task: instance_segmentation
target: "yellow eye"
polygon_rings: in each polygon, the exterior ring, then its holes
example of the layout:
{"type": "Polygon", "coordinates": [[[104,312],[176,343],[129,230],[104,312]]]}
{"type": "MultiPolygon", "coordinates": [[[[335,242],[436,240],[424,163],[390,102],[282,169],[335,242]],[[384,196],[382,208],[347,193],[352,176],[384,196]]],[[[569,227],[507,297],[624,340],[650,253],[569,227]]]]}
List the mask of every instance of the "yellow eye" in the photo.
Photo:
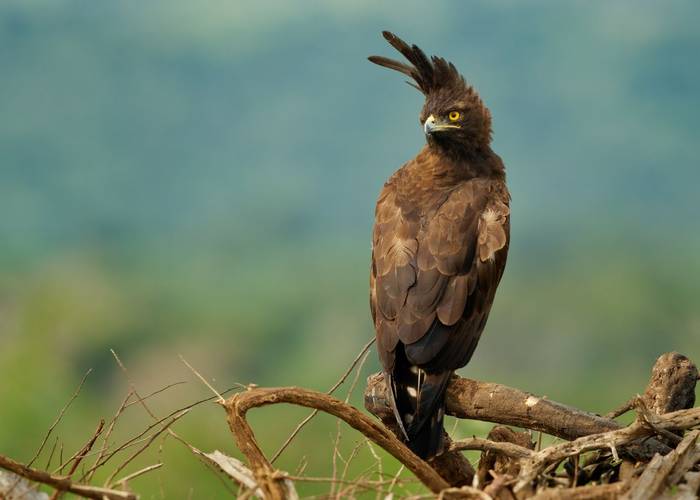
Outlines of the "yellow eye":
{"type": "Polygon", "coordinates": [[[461,116],[459,112],[457,111],[453,111],[449,113],[448,117],[450,121],[457,121],[460,117],[461,116]]]}

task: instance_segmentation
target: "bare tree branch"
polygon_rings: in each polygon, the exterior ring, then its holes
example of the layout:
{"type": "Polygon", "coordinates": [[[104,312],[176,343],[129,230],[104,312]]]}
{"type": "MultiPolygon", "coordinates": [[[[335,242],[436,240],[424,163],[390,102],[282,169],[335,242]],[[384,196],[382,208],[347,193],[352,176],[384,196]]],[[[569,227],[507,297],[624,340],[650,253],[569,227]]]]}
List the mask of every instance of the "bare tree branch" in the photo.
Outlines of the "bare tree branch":
{"type": "Polygon", "coordinates": [[[609,448],[615,450],[623,446],[634,442],[641,438],[654,435],[658,429],[677,431],[694,428],[700,425],[700,408],[682,410],[658,416],[653,428],[642,419],[638,419],[627,427],[613,431],[581,437],[575,440],[546,448],[534,454],[526,461],[515,489],[521,489],[532,480],[549,465],[560,461],[568,457],[595,450],[609,448]]]}
{"type": "MultiPolygon", "coordinates": [[[[375,341],[375,337],[372,337],[363,347],[348,368],[339,379],[326,393],[330,395],[334,393],[336,389],[342,385],[358,364],[363,358],[375,341]]],[[[315,417],[318,412],[319,411],[315,409],[299,423],[285,441],[275,453],[270,460],[270,463],[274,463],[306,424],[315,417]]]]}
{"type": "Polygon", "coordinates": [[[317,409],[333,415],[342,420],[390,453],[410,470],[432,491],[436,493],[448,487],[447,483],[425,462],[418,457],[409,449],[388,429],[349,405],[327,394],[293,387],[287,388],[257,388],[235,394],[227,400],[225,406],[227,410],[229,426],[236,440],[238,447],[248,459],[251,467],[254,471],[259,485],[270,498],[283,498],[283,493],[272,466],[259,447],[252,430],[245,419],[246,412],[252,408],[281,403],[288,403],[317,409]]]}
{"type": "Polygon", "coordinates": [[[40,455],[46,443],[54,429],[59,424],[65,413],[72,403],[78,396],[87,378],[92,371],[92,368],[89,368],[81,380],[77,388],[68,401],[60,411],[58,415],[48,430],[38,449],[33,458],[29,461],[28,466],[31,466],[40,455]]]}
{"type": "Polygon", "coordinates": [[[53,475],[47,472],[35,469],[15,461],[7,457],[0,455],[0,467],[32,481],[38,482],[52,487],[57,490],[73,493],[82,497],[100,500],[136,500],[137,496],[132,493],[108,488],[97,487],[74,482],[63,476],[53,475]]]}
{"type": "MultiPolygon", "coordinates": [[[[449,383],[446,395],[446,413],[458,418],[478,420],[521,427],[543,432],[565,439],[573,439],[587,435],[618,429],[622,427],[618,422],[514,388],[495,383],[478,381],[454,376],[449,383]]],[[[393,415],[387,397],[383,374],[379,373],[369,377],[365,397],[365,408],[378,417],[393,415]]]]}
{"type": "MultiPolygon", "coordinates": [[[[61,465],[58,469],[62,472],[64,466],[73,461],[73,463],[68,474],[68,478],[71,478],[74,473],[81,462],[89,452],[104,428],[104,421],[102,418],[92,436],[85,445],[68,460],[65,465],[61,465]]],[[[61,497],[62,491],[56,490],[50,500],[55,500],[61,497]]]]}

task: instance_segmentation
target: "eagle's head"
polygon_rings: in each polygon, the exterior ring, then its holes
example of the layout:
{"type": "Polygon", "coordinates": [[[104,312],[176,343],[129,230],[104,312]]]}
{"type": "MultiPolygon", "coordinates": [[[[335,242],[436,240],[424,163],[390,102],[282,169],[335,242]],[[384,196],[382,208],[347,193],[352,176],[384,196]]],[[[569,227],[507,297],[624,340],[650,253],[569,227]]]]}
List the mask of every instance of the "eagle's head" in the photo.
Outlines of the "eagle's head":
{"type": "Polygon", "coordinates": [[[424,94],[425,102],[420,115],[420,122],[423,127],[429,144],[453,151],[471,153],[489,146],[491,139],[491,115],[474,89],[466,83],[453,64],[440,57],[434,56],[428,58],[422,50],[415,45],[410,46],[394,34],[384,30],[383,37],[412,64],[406,64],[380,56],[370,56],[369,60],[374,63],[400,72],[410,77],[413,81],[408,83],[424,94]]]}

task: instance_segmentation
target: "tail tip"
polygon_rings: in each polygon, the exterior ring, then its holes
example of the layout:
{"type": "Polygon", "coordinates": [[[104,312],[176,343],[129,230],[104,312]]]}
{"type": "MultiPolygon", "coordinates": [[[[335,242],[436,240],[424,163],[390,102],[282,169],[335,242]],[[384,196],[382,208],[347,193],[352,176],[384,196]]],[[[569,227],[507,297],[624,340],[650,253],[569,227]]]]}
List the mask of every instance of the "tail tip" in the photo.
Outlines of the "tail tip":
{"type": "Polygon", "coordinates": [[[440,408],[422,427],[413,433],[409,427],[409,436],[408,445],[411,450],[422,459],[427,460],[443,453],[444,449],[445,441],[444,437],[445,433],[443,423],[444,409],[440,408]]]}

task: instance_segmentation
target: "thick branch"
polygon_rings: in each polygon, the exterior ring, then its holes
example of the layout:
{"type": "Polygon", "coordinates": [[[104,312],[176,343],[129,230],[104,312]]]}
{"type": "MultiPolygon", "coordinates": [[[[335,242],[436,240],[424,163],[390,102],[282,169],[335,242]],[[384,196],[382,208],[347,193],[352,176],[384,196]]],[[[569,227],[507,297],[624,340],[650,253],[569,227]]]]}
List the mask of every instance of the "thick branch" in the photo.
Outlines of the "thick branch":
{"type": "MultiPolygon", "coordinates": [[[[513,388],[499,384],[462,378],[455,375],[451,380],[446,393],[446,413],[459,418],[479,420],[520,427],[540,431],[568,440],[623,428],[621,424],[613,420],[513,388]]],[[[382,420],[392,418],[393,414],[388,402],[383,374],[379,373],[368,377],[368,384],[365,394],[365,408],[382,420]]],[[[670,451],[669,447],[655,439],[650,439],[643,444],[629,450],[636,458],[650,458],[656,452],[664,454],[670,451]]]]}
{"type": "MultiPolygon", "coordinates": [[[[658,408],[667,410],[692,404],[688,387],[693,388],[697,377],[694,365],[681,355],[671,353],[658,358],[646,397],[634,399],[641,416],[632,424],[625,427],[613,420],[502,385],[453,377],[446,392],[446,412],[456,417],[480,420],[538,430],[570,441],[536,452],[515,442],[479,439],[475,438],[452,443],[447,452],[428,464],[416,456],[396,437],[394,415],[388,403],[386,387],[381,373],[369,377],[365,397],[365,407],[384,422],[384,426],[345,403],[325,394],[298,388],[256,388],[235,395],[225,402],[229,424],[239,448],[247,456],[258,486],[269,499],[285,497],[284,474],[276,471],[260,449],[245,416],[249,409],[270,404],[289,403],[324,411],[344,421],[398,459],[433,492],[443,491],[450,484],[463,483],[474,474],[458,451],[465,449],[479,449],[510,457],[516,468],[503,477],[519,476],[515,490],[521,492],[548,467],[569,457],[596,450],[611,449],[616,459],[619,447],[634,457],[648,459],[656,452],[666,455],[671,449],[653,436],[681,439],[671,432],[700,427],[700,409],[681,410],[658,417],[648,410],[645,401],[659,401],[658,408]],[[661,393],[669,395],[659,399],[661,393]]],[[[675,466],[674,477],[686,471],[692,460],[683,458],[683,466],[675,466]]],[[[583,498],[595,492],[574,488],[570,491],[583,498]]]]}
{"type": "Polygon", "coordinates": [[[112,500],[136,500],[137,496],[130,492],[92,486],[72,482],[68,477],[53,475],[47,472],[35,469],[15,461],[7,457],[0,455],[0,467],[32,481],[48,485],[60,491],[66,491],[87,498],[99,500],[107,499],[112,500]]]}
{"type": "MultiPolygon", "coordinates": [[[[446,397],[446,413],[459,418],[479,420],[537,430],[568,440],[592,434],[609,431],[621,428],[621,424],[609,419],[590,413],[513,388],[499,384],[479,381],[454,376],[448,387],[446,397]]],[[[380,418],[393,415],[387,399],[383,375],[379,373],[368,377],[368,386],[365,392],[365,408],[380,418]]]]}
{"type": "Polygon", "coordinates": [[[317,409],[341,419],[392,455],[407,467],[432,491],[436,493],[448,487],[447,483],[425,462],[408,449],[390,430],[353,407],[333,397],[323,393],[294,387],[284,388],[256,388],[234,395],[226,401],[225,406],[228,416],[229,425],[238,446],[248,459],[262,489],[268,494],[268,498],[282,498],[284,494],[272,466],[259,447],[252,431],[245,418],[246,412],[252,408],[281,403],[288,403],[317,409]]]}

